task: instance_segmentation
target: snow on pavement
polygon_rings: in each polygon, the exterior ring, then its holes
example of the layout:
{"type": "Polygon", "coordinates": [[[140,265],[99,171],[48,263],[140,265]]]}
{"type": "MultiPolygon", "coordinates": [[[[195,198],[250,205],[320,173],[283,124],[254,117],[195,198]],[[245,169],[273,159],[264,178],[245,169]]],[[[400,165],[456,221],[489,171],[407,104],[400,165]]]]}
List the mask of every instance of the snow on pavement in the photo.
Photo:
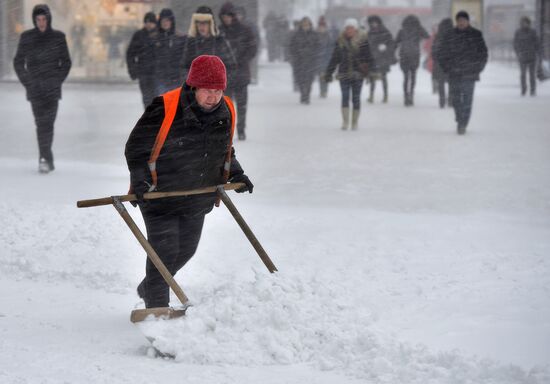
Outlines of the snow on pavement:
{"type": "MultiPolygon", "coordinates": [[[[515,69],[491,64],[476,89],[473,120],[465,137],[457,137],[451,111],[438,109],[436,97],[429,93],[429,76],[420,72],[416,107],[404,109],[401,98],[401,75],[395,68],[390,75],[390,104],[364,105],[359,132],[339,131],[339,95],[333,83],[328,100],[314,98],[311,106],[298,105],[298,96],[290,91],[289,69],[281,64],[262,67],[262,84],[251,88],[248,142],[236,144],[237,156],[256,187],[253,196],[230,194],[281,272],[269,275],[229,214],[222,208],[209,215],[197,255],[176,277],[194,304],[185,319],[144,326],[143,331],[158,334],[156,346],[177,356],[174,360],[149,359],[146,339],[127,319],[136,302],[135,287],[142,277],[145,256],[112,207],[76,210],[75,200],[125,193],[129,182],[123,156],[123,145],[141,110],[136,86],[66,85],[57,123],[54,148],[57,170],[49,176],[36,174],[36,149],[31,111],[18,84],[1,84],[4,145],[1,162],[4,201],[0,204],[0,274],[0,382],[147,382],[173,379],[201,383],[263,382],[484,383],[550,383],[550,273],[550,176],[548,84],[541,84],[538,98],[520,98],[515,69]]],[[[136,209],[127,206],[139,225],[143,224],[136,209]]]]}

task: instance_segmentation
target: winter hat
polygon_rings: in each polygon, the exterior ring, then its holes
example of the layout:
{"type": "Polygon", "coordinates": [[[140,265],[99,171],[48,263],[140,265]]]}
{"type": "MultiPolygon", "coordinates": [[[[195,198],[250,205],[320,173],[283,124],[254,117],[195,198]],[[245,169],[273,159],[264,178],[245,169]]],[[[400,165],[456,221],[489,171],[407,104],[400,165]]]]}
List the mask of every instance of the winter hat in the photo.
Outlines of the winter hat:
{"type": "Polygon", "coordinates": [[[157,22],[155,13],[151,12],[147,12],[144,17],[144,23],[151,22],[151,23],[155,23],[157,22]]]}
{"type": "Polygon", "coordinates": [[[225,90],[227,85],[226,69],[224,64],[218,56],[208,55],[201,55],[192,61],[186,82],[187,85],[196,88],[214,89],[225,90]]]}
{"type": "Polygon", "coordinates": [[[208,14],[213,15],[213,12],[211,8],[207,6],[199,6],[196,11],[195,13],[198,14],[208,14]]]}
{"type": "Polygon", "coordinates": [[[381,18],[377,15],[372,15],[367,18],[367,23],[370,24],[376,23],[380,25],[384,24],[383,23],[381,18]]]}
{"type": "Polygon", "coordinates": [[[468,20],[470,20],[469,14],[465,11],[462,10],[457,13],[455,17],[455,20],[458,20],[460,18],[464,18],[468,20]]]}
{"type": "Polygon", "coordinates": [[[226,15],[232,16],[236,16],[235,6],[230,2],[227,2],[222,5],[219,15],[221,16],[226,15]]]}
{"type": "Polygon", "coordinates": [[[354,18],[349,18],[345,20],[344,24],[344,28],[352,27],[356,29],[359,29],[359,25],[358,21],[354,18]]]}

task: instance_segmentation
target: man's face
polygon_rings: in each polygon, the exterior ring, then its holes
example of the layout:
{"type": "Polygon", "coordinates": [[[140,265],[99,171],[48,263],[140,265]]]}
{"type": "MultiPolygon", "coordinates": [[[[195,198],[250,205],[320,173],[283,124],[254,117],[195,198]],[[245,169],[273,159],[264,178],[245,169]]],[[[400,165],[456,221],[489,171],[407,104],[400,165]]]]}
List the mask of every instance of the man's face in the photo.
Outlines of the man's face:
{"type": "Polygon", "coordinates": [[[214,89],[198,88],[195,92],[195,97],[197,102],[200,107],[208,111],[213,109],[217,105],[218,105],[220,101],[223,96],[223,90],[214,89]]]}
{"type": "Polygon", "coordinates": [[[144,24],[147,31],[151,32],[152,31],[156,28],[156,23],[152,22],[149,22],[149,21],[144,24]]]}
{"type": "Polygon", "coordinates": [[[461,17],[459,18],[458,18],[456,22],[457,26],[458,29],[463,30],[469,27],[470,24],[468,19],[461,17]]]}
{"type": "Polygon", "coordinates": [[[231,25],[233,22],[233,16],[229,15],[222,15],[222,22],[227,26],[231,25]]]}
{"type": "Polygon", "coordinates": [[[35,19],[36,25],[40,32],[45,32],[47,28],[48,25],[47,18],[45,15],[37,15],[35,19]]]}
{"type": "Polygon", "coordinates": [[[168,18],[163,18],[160,23],[161,27],[164,31],[169,31],[172,27],[172,21],[168,18]]]}
{"type": "Polygon", "coordinates": [[[202,36],[205,37],[209,37],[210,35],[210,22],[206,21],[200,21],[196,23],[198,33],[202,36]]]}

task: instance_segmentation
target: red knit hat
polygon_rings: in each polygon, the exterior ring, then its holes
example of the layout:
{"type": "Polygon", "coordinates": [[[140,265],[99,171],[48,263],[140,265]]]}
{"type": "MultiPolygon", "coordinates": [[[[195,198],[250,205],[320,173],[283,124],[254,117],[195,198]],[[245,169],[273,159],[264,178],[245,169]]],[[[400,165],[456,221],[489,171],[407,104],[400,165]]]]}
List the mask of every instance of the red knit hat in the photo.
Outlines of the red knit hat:
{"type": "Polygon", "coordinates": [[[225,90],[227,85],[226,69],[224,64],[218,56],[208,55],[201,55],[194,59],[191,65],[186,82],[186,84],[192,87],[197,88],[216,89],[225,90]]]}

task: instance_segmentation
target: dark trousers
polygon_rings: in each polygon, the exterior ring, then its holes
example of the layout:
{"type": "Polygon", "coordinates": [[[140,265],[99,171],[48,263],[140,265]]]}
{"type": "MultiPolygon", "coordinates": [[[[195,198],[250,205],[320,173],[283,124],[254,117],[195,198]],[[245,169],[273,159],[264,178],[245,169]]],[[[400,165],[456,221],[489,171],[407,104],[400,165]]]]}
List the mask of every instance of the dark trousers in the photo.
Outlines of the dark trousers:
{"type": "Polygon", "coordinates": [[[378,76],[370,76],[369,80],[370,84],[370,98],[374,98],[374,93],[376,86],[376,80],[379,79],[381,80],[383,88],[383,91],[384,97],[387,97],[388,84],[387,79],[387,74],[384,72],[378,74],[378,76]]]}
{"type": "Polygon", "coordinates": [[[320,93],[321,97],[326,97],[328,93],[328,84],[330,84],[326,81],[325,74],[324,72],[320,72],[319,75],[319,83],[320,93]]]}
{"type": "Polygon", "coordinates": [[[153,76],[143,76],[139,78],[139,85],[142,96],[143,103],[145,108],[151,103],[153,99],[156,95],[155,94],[156,89],[155,80],[153,76]]]}
{"type": "Polygon", "coordinates": [[[228,96],[236,103],[237,121],[237,129],[238,133],[244,133],[246,126],[247,103],[248,97],[248,85],[237,85],[227,89],[226,94],[228,96]]]}
{"type": "Polygon", "coordinates": [[[452,102],[455,112],[455,119],[459,126],[467,127],[470,118],[472,109],[473,97],[475,85],[475,80],[451,79],[450,82],[450,93],[452,98],[452,102]]]}
{"type": "Polygon", "coordinates": [[[406,99],[407,98],[408,98],[412,99],[414,92],[415,85],[416,81],[416,75],[417,69],[415,68],[405,68],[403,69],[404,77],[404,81],[403,86],[406,99]]]}
{"type": "Polygon", "coordinates": [[[342,108],[349,108],[350,100],[350,93],[354,110],[360,110],[361,102],[360,97],[363,83],[363,79],[355,80],[349,80],[340,80],[340,84],[342,95],[342,108]]]}
{"type": "Polygon", "coordinates": [[[58,99],[38,99],[36,100],[31,100],[31,104],[37,130],[37,135],[39,150],[39,157],[47,160],[51,164],[53,164],[53,158],[52,147],[54,132],[54,124],[58,109],[58,99]]]}
{"type": "Polygon", "coordinates": [[[300,101],[303,103],[307,103],[310,101],[310,97],[312,86],[314,79],[314,74],[312,73],[301,73],[299,79],[298,84],[300,92],[300,101]]]}
{"type": "Polygon", "coordinates": [[[520,72],[521,86],[522,94],[525,94],[527,91],[527,70],[529,73],[530,91],[533,95],[536,91],[536,83],[535,72],[536,62],[520,62],[520,72]]]}
{"type": "MultiPolygon", "coordinates": [[[[142,210],[142,213],[147,231],[148,240],[172,275],[176,274],[193,256],[198,246],[204,221],[204,215],[189,218],[181,215],[157,214],[142,210]]],[[[169,306],[169,287],[153,263],[147,257],[146,268],[146,277],[140,285],[144,290],[144,298],[147,308],[169,306]]]]}
{"type": "Polygon", "coordinates": [[[441,108],[445,107],[446,102],[450,107],[452,104],[452,98],[450,88],[450,84],[449,86],[448,97],[446,94],[446,90],[445,83],[449,84],[448,80],[442,79],[437,80],[437,81],[439,97],[439,104],[441,108]]]}

